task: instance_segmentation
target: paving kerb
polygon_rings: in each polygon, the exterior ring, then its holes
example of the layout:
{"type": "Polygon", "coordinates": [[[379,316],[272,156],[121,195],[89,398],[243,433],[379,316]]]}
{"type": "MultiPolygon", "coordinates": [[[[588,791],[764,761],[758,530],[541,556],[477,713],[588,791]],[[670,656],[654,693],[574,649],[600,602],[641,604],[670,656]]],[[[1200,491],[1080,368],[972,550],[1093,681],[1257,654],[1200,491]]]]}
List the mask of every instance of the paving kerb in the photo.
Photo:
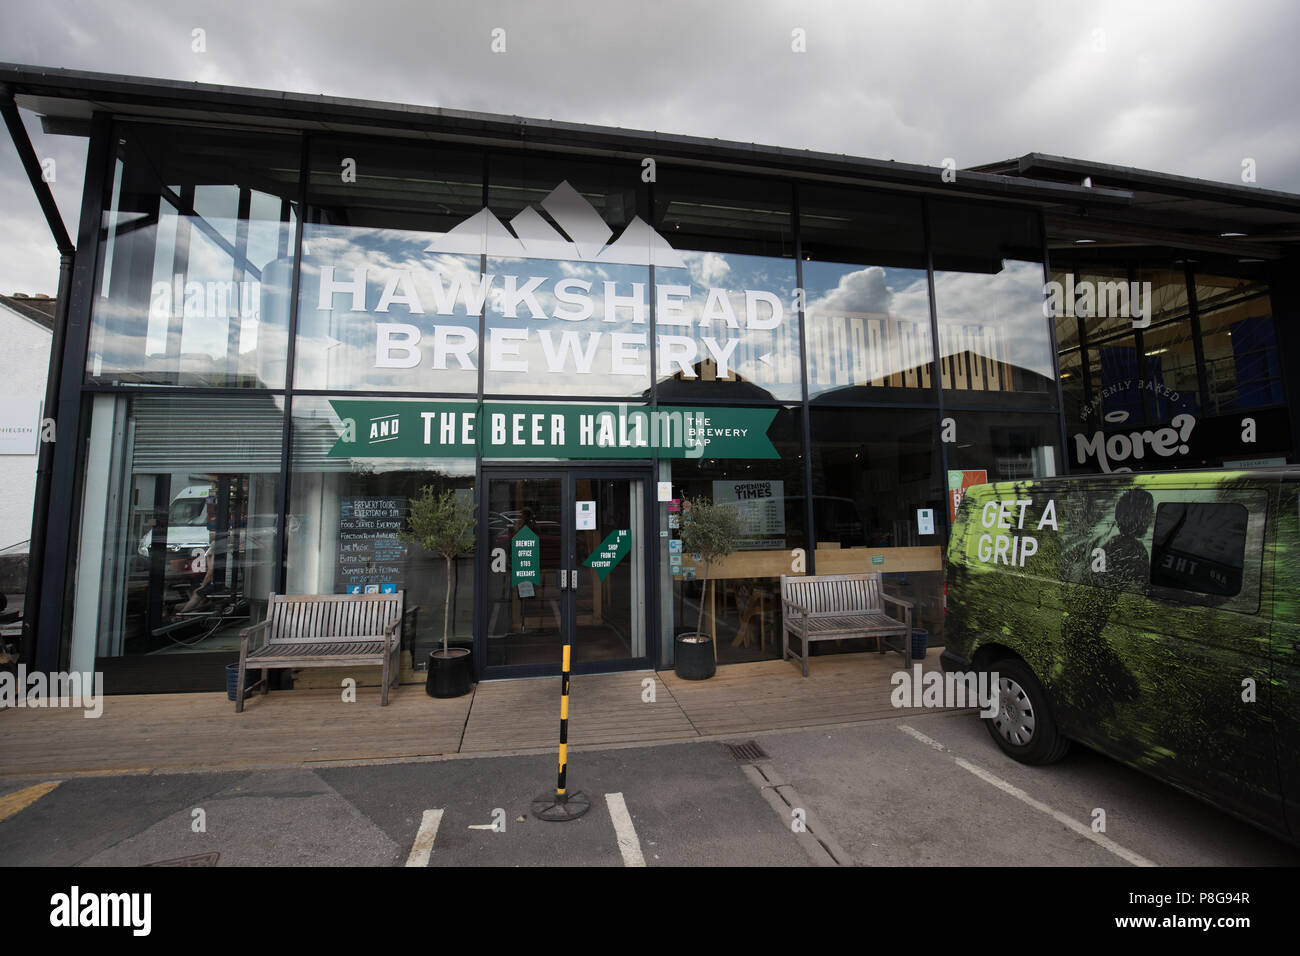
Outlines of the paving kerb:
{"type": "MultiPolygon", "coordinates": [[[[552,747],[413,756],[358,758],[285,762],[238,762],[145,768],[102,769],[0,775],[0,788],[17,788],[33,781],[71,780],[86,777],[138,776],[229,772],[233,773],[254,770],[315,769],[429,763],[513,756],[556,755],[558,748],[558,744],[552,747]]],[[[622,741],[618,743],[585,745],[569,742],[569,755],[649,747],[665,747],[746,741],[758,737],[786,735],[821,729],[848,728],[888,721],[909,719],[915,721],[937,717],[977,713],[975,709],[961,710],[937,710],[927,713],[918,713],[914,710],[877,718],[780,728],[760,729],[671,740],[622,741]]]]}
{"type": "MultiPolygon", "coordinates": [[[[530,748],[506,748],[466,752],[396,755],[377,754],[353,757],[262,761],[246,758],[201,761],[191,764],[152,767],[146,765],[6,774],[0,775],[0,784],[59,780],[98,776],[157,775],[251,770],[308,769],[412,763],[421,763],[503,756],[531,756],[556,753],[558,746],[558,730],[555,744],[530,748]]],[[[795,733],[820,728],[850,727],[907,717],[921,719],[937,714],[955,714],[964,711],[903,709],[876,717],[800,724],[786,727],[758,727],[718,734],[705,734],[675,739],[656,739],[648,738],[591,744],[571,739],[568,749],[571,754],[611,751],[638,747],[737,741],[766,735],[795,733]]],[[[660,679],[657,684],[690,723],[690,717],[664,681],[660,679]]],[[[472,719],[474,698],[478,689],[476,685],[466,717],[466,727],[472,719]]],[[[554,677],[537,677],[524,680],[554,680],[554,677]]],[[[647,670],[646,674],[660,673],[647,670]]]]}

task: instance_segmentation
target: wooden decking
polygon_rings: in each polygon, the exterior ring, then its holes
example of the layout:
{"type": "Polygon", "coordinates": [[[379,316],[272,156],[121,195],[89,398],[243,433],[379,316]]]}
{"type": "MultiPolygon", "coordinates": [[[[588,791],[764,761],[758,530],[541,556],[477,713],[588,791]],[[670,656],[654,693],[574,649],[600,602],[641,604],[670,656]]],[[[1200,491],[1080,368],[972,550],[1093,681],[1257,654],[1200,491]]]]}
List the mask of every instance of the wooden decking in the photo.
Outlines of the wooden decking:
{"type": "MultiPolygon", "coordinates": [[[[452,700],[431,700],[420,685],[403,685],[392,692],[388,708],[378,707],[379,688],[359,688],[356,702],[344,703],[338,689],[298,690],[251,697],[240,715],[224,694],[179,694],[124,696],[105,698],[102,717],[87,720],[80,709],[13,709],[0,711],[0,776],[63,774],[260,765],[311,765],[324,762],[548,749],[559,743],[559,679],[482,682],[471,695],[452,700]]],[[[571,748],[684,740],[895,717],[910,712],[890,706],[891,675],[903,665],[896,653],[819,656],[808,679],[790,662],[772,661],[725,666],[707,682],[680,681],[672,672],[638,672],[572,678],[569,736],[571,748]],[[653,677],[653,702],[644,682],[653,677]]],[[[938,652],[931,648],[924,670],[938,669],[938,652]]]]}
{"type": "MultiPolygon", "coordinates": [[[[891,675],[905,666],[898,653],[868,653],[847,655],[825,655],[814,658],[809,677],[802,678],[796,661],[767,661],[719,668],[716,676],[706,681],[684,681],[671,672],[658,674],[699,735],[728,735],[895,717],[912,710],[894,708],[890,703],[891,675]]],[[[938,652],[932,648],[924,664],[924,671],[939,670],[938,652]]]]}

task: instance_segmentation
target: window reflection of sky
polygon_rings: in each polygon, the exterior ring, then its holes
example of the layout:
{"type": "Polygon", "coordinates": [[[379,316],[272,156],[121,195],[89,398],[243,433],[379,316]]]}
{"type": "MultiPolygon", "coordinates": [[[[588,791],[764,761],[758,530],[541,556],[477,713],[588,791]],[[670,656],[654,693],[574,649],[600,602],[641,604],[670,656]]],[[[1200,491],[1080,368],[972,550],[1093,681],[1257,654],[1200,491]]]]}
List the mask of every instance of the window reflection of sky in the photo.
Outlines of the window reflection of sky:
{"type": "Polygon", "coordinates": [[[1047,320],[1044,311],[1044,277],[1042,263],[1006,259],[1000,273],[994,275],[940,271],[935,273],[936,306],[941,335],[949,328],[978,328],[995,330],[999,354],[992,356],[982,337],[963,336],[958,342],[941,341],[944,357],[967,349],[1049,379],[1054,376],[1047,320]]]}
{"type": "Polygon", "coordinates": [[[922,270],[843,264],[805,261],[802,274],[807,292],[807,322],[809,397],[844,387],[876,384],[923,389],[932,387],[926,367],[932,358],[926,273],[922,270]]]}
{"type": "MultiPolygon", "coordinates": [[[[789,400],[801,398],[798,315],[793,306],[797,283],[795,265],[792,259],[682,250],[685,269],[656,269],[656,284],[690,286],[692,294],[683,311],[692,321],[692,326],[671,327],[660,325],[659,335],[676,333],[702,339],[705,335],[714,339],[721,351],[734,348],[732,364],[738,377],[757,386],[776,399],[789,400]],[[773,293],[781,302],[782,318],[773,329],[746,328],[746,289],[773,293]],[[709,288],[724,289],[738,328],[731,327],[726,319],[704,319],[709,288]]],[[[707,349],[701,343],[695,374],[700,375],[699,364],[709,357],[707,349]]],[[[759,321],[766,320],[768,312],[760,306],[759,321]]],[[[660,363],[660,381],[669,377],[660,363]]],[[[701,384],[701,396],[707,386],[701,384]]],[[[681,373],[674,367],[672,375],[681,373]]]]}
{"type": "MultiPolygon", "coordinates": [[[[263,308],[269,291],[264,286],[269,264],[277,262],[292,236],[292,224],[253,218],[241,224],[245,231],[243,261],[248,267],[237,270],[232,252],[241,222],[232,216],[183,217],[164,204],[156,224],[141,227],[131,216],[114,222],[123,233],[114,237],[114,257],[119,262],[146,257],[152,265],[148,284],[120,281],[115,287],[107,275],[95,307],[88,371],[103,378],[121,376],[165,383],[192,377],[210,384],[234,384],[227,379],[252,373],[263,354],[282,353],[286,347],[287,311],[263,308]],[[177,242],[185,242],[185,255],[178,266],[177,242]]],[[[196,209],[225,209],[229,196],[214,187],[196,191],[196,209]]],[[[282,358],[278,375],[256,368],[257,384],[266,387],[283,387],[282,358]]]]}
{"type": "MultiPolygon", "coordinates": [[[[486,355],[485,390],[488,394],[641,396],[649,389],[649,309],[654,293],[648,267],[561,260],[490,258],[486,267],[492,281],[485,303],[487,341],[469,351],[473,368],[461,368],[453,355],[446,369],[432,369],[429,351],[435,325],[461,327],[477,336],[477,316],[469,314],[460,296],[451,315],[438,315],[432,282],[435,272],[446,290],[456,280],[476,290],[481,289],[478,256],[429,254],[432,234],[313,225],[305,229],[297,381],[302,388],[354,388],[466,393],[475,391],[478,361],[486,355]],[[420,333],[420,365],[407,369],[375,368],[377,322],[416,326],[420,333]],[[332,265],[337,289],[363,269],[367,270],[366,313],[351,313],[351,293],[336,290],[332,309],[318,309],[321,268],[332,265]],[[394,301],[383,314],[376,311],[386,283],[401,270],[411,274],[411,283],[400,291],[416,293],[423,313],[394,301]],[[634,298],[645,303],[641,316],[631,302],[634,298]],[[529,298],[519,294],[531,281],[534,287],[529,298]],[[514,277],[515,296],[508,293],[508,276],[514,277]],[[618,299],[607,303],[607,291],[618,299]]],[[[678,323],[659,326],[660,378],[698,378],[716,373],[705,360],[721,355],[741,379],[756,383],[780,398],[799,398],[798,316],[791,307],[795,283],[793,261],[749,256],[682,252],[686,267],[656,270],[657,285],[690,287],[678,323]],[[746,327],[746,289],[770,293],[780,299],[781,321],[771,330],[746,327]],[[704,317],[711,288],[720,289],[734,317],[704,317]]],[[[755,307],[759,322],[769,321],[770,307],[760,302],[755,307]]],[[[726,307],[715,301],[713,310],[725,316],[726,307]]]]}
{"type": "MultiPolygon", "coordinates": [[[[474,394],[482,355],[497,361],[484,372],[487,393],[641,397],[649,388],[649,322],[635,315],[629,297],[644,295],[646,314],[655,295],[647,267],[558,260],[493,258],[487,264],[493,281],[486,303],[487,343],[477,344],[478,321],[458,295],[451,315],[438,315],[431,274],[474,290],[481,288],[478,256],[429,253],[434,233],[311,224],[305,226],[296,382],[300,388],[392,390],[474,394]],[[377,323],[413,325],[421,332],[420,364],[412,368],[375,368],[377,323]],[[322,266],[333,266],[336,284],[348,282],[361,268],[367,272],[366,313],[352,313],[349,293],[336,291],[332,309],[317,309],[322,266]],[[461,327],[468,368],[450,348],[443,368],[432,367],[431,346],[436,326],[461,327]],[[422,315],[400,301],[376,311],[386,284],[398,272],[407,272],[422,306],[422,315]],[[540,278],[533,296],[542,317],[534,316],[530,300],[516,297],[514,317],[506,316],[506,276],[516,276],[518,286],[540,278]],[[557,299],[557,285],[567,280],[569,301],[557,299]],[[606,282],[619,300],[607,311],[606,282]],[[521,335],[493,338],[493,330],[514,330],[521,335]]],[[[658,378],[704,396],[723,363],[730,378],[756,386],[755,396],[799,399],[801,373],[793,259],[681,250],[685,268],[657,268],[657,285],[689,287],[677,325],[660,316],[658,378]],[[772,329],[746,327],[746,289],[770,293],[781,301],[782,320],[772,329]],[[712,288],[718,290],[712,304],[713,317],[705,318],[712,288]]],[[[253,296],[241,299],[237,285],[226,315],[186,314],[184,303],[143,305],[111,295],[97,302],[92,361],[102,373],[139,373],[164,380],[192,366],[201,371],[225,359],[233,341],[242,366],[259,366],[259,385],[281,387],[289,299],[283,287],[288,269],[278,267],[290,224],[256,218],[247,222],[247,259],[253,296]],[[168,343],[172,312],[181,315],[179,342],[168,343]]],[[[910,330],[907,347],[890,346],[870,370],[906,376],[894,384],[921,388],[914,371],[932,359],[925,272],[911,269],[807,261],[804,265],[808,323],[810,395],[863,381],[842,353],[867,340],[822,325],[859,317],[910,330]]],[[[1007,260],[998,275],[938,271],[935,280],[943,356],[969,350],[1050,379],[1052,369],[1039,263],[1007,260]],[[996,329],[997,336],[955,335],[949,330],[996,329]]],[[[191,225],[184,281],[210,285],[231,282],[235,269],[226,244],[238,235],[239,222],[223,213],[232,196],[199,190],[194,200],[213,236],[191,225]]],[[[178,229],[186,220],[164,210],[159,223],[117,236],[117,245],[142,244],[151,252],[153,288],[172,279],[178,229]]],[[[759,303],[759,321],[767,319],[768,307],[759,303]]]]}
{"type": "Polygon", "coordinates": [[[467,327],[477,335],[478,317],[468,315],[462,297],[457,299],[451,315],[438,315],[429,286],[419,279],[426,270],[437,270],[447,287],[457,279],[473,288],[479,284],[479,257],[462,255],[434,255],[425,251],[435,234],[391,229],[368,229],[312,224],[304,228],[295,383],[300,388],[390,390],[473,393],[477,390],[477,348],[470,351],[471,368],[462,368],[453,358],[446,369],[433,369],[427,360],[411,369],[375,368],[377,322],[414,325],[431,338],[435,325],[467,327]],[[351,312],[352,298],[347,292],[334,292],[332,308],[320,309],[321,268],[332,267],[335,284],[350,282],[362,269],[366,272],[365,313],[351,312]],[[375,311],[390,277],[403,270],[413,273],[414,285],[396,291],[418,295],[424,314],[413,314],[409,305],[394,301],[383,314],[375,311]]]}

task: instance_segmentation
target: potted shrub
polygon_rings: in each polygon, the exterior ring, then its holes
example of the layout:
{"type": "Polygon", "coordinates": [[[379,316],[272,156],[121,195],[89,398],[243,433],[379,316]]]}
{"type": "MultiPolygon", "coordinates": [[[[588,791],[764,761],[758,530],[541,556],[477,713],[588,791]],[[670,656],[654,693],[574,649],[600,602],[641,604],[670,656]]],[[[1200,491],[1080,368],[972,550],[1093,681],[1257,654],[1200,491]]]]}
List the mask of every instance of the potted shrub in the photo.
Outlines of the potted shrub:
{"type": "Polygon", "coordinates": [[[716,620],[711,616],[711,633],[705,633],[702,626],[704,609],[708,601],[711,584],[710,571],[713,563],[733,552],[740,532],[740,519],[735,509],[725,504],[717,504],[705,498],[683,501],[681,540],[683,553],[697,555],[696,562],[702,566],[704,582],[696,631],[677,634],[675,641],[674,672],[684,679],[700,680],[711,677],[716,671],[716,620]]]}
{"type": "Polygon", "coordinates": [[[444,629],[442,647],[430,654],[426,691],[433,697],[455,697],[468,693],[472,686],[472,664],[470,648],[452,648],[448,647],[451,597],[454,560],[460,555],[474,550],[476,520],[472,503],[467,497],[449,489],[438,495],[433,486],[423,486],[418,497],[411,500],[408,521],[409,530],[402,533],[403,540],[415,544],[429,552],[440,554],[446,562],[446,583],[444,607],[444,629]]]}

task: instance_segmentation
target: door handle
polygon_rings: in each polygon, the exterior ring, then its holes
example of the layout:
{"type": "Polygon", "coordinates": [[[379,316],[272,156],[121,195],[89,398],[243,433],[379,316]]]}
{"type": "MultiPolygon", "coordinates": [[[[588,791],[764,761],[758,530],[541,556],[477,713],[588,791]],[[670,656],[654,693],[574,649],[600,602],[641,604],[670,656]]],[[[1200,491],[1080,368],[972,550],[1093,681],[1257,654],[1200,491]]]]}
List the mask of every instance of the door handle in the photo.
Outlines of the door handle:
{"type": "Polygon", "coordinates": [[[561,591],[567,589],[568,585],[567,583],[568,579],[568,575],[566,570],[561,569],[558,573],[559,577],[559,582],[558,587],[561,591]]]}
{"type": "Polygon", "coordinates": [[[579,586],[579,572],[577,569],[573,569],[571,573],[571,589],[577,590],[579,586]]]}

